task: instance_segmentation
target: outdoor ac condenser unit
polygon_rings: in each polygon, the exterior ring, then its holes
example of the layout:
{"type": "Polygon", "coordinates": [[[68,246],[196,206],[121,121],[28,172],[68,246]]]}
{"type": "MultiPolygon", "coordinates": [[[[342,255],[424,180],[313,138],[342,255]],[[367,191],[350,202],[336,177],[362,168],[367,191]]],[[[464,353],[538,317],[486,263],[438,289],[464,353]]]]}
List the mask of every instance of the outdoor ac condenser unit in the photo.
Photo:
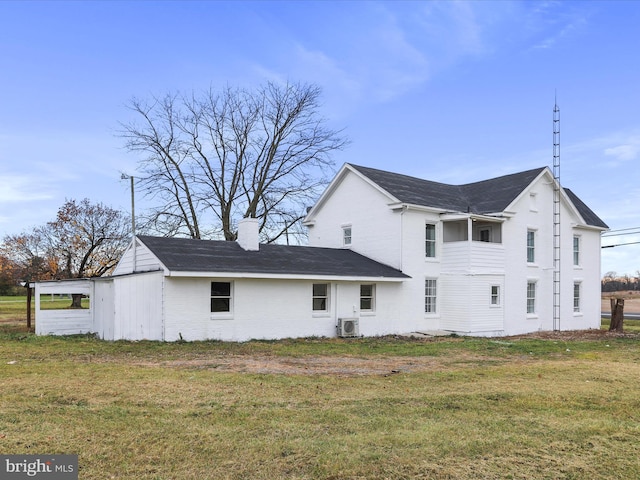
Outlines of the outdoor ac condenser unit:
{"type": "Polygon", "coordinates": [[[358,337],[359,333],[358,318],[339,318],[337,326],[337,333],[339,337],[358,337]]]}

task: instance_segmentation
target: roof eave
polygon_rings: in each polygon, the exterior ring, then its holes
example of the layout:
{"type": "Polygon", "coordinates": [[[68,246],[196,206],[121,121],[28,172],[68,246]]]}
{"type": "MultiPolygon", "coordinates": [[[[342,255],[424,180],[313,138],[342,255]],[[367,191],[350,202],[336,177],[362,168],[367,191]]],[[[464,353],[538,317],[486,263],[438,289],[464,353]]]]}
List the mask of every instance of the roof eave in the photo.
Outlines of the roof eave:
{"type": "Polygon", "coordinates": [[[396,277],[386,276],[333,275],[321,274],[283,274],[259,272],[222,272],[200,271],[170,271],[164,276],[173,277],[214,278],[247,279],[297,280],[330,281],[350,281],[373,282],[402,282],[412,277],[404,274],[396,277]]]}

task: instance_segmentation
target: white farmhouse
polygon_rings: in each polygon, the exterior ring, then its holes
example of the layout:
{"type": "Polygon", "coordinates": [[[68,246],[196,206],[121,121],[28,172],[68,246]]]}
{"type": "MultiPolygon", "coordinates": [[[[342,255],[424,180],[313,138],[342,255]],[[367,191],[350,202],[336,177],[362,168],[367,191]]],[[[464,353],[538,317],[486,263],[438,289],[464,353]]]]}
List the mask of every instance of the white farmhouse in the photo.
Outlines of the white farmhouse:
{"type": "Polygon", "coordinates": [[[258,245],[258,221],[246,218],[239,225],[238,242],[215,241],[137,236],[110,277],[74,282],[42,282],[37,285],[37,334],[95,333],[103,339],[199,340],[214,339],[238,341],[313,336],[380,335],[435,330],[475,336],[502,336],[542,330],[600,328],[600,233],[608,227],[569,190],[559,188],[547,167],[460,186],[447,185],[346,163],[305,219],[311,246],[258,245]],[[91,298],[88,311],[40,311],[40,295],[60,293],[81,293],[91,298]],[[554,198],[558,201],[560,222],[554,214],[554,198]]]}
{"type": "Polygon", "coordinates": [[[304,220],[309,230],[309,244],[334,248],[347,248],[402,271],[409,276],[394,303],[394,311],[397,318],[410,319],[413,330],[445,330],[461,334],[483,336],[510,335],[542,330],[599,328],[601,319],[600,304],[600,235],[608,226],[569,190],[559,188],[550,170],[545,167],[460,186],[443,184],[346,163],[304,220]],[[554,190],[557,186],[560,212],[559,231],[554,235],[554,190]],[[554,241],[558,242],[559,265],[554,293],[554,241]]]}

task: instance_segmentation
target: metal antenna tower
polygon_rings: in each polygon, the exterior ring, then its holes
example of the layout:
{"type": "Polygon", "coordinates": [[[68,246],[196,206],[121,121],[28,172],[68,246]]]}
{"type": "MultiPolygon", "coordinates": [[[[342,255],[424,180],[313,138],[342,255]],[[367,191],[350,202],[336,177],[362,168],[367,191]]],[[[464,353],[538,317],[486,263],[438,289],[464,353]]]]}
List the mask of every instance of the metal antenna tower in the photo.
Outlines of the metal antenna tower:
{"type": "Polygon", "coordinates": [[[560,170],[560,110],[557,104],[557,98],[556,96],[553,112],[553,166],[554,186],[553,209],[553,260],[554,264],[553,275],[553,327],[554,331],[560,330],[560,326],[561,272],[561,264],[560,260],[561,246],[561,242],[560,203],[561,199],[560,170]]]}

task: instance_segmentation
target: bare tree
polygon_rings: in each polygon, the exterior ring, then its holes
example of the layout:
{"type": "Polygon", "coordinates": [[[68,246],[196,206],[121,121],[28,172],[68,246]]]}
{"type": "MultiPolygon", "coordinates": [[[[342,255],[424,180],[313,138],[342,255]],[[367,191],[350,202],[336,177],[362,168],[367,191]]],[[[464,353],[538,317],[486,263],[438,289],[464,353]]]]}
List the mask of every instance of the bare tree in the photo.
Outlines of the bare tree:
{"type": "Polygon", "coordinates": [[[152,209],[149,219],[151,226],[163,235],[187,235],[193,238],[205,238],[220,235],[227,240],[235,240],[237,222],[241,217],[259,218],[262,240],[269,242],[288,235],[298,236],[301,232],[296,227],[305,214],[306,208],[326,185],[333,166],[331,154],[348,144],[339,132],[328,128],[319,113],[320,88],[314,85],[269,83],[254,91],[228,87],[218,93],[210,90],[200,95],[182,96],[170,95],[147,102],[133,99],[129,107],[137,114],[138,122],[123,124],[121,134],[128,150],[145,154],[140,164],[143,175],[137,184],[158,204],[152,209]]]}

